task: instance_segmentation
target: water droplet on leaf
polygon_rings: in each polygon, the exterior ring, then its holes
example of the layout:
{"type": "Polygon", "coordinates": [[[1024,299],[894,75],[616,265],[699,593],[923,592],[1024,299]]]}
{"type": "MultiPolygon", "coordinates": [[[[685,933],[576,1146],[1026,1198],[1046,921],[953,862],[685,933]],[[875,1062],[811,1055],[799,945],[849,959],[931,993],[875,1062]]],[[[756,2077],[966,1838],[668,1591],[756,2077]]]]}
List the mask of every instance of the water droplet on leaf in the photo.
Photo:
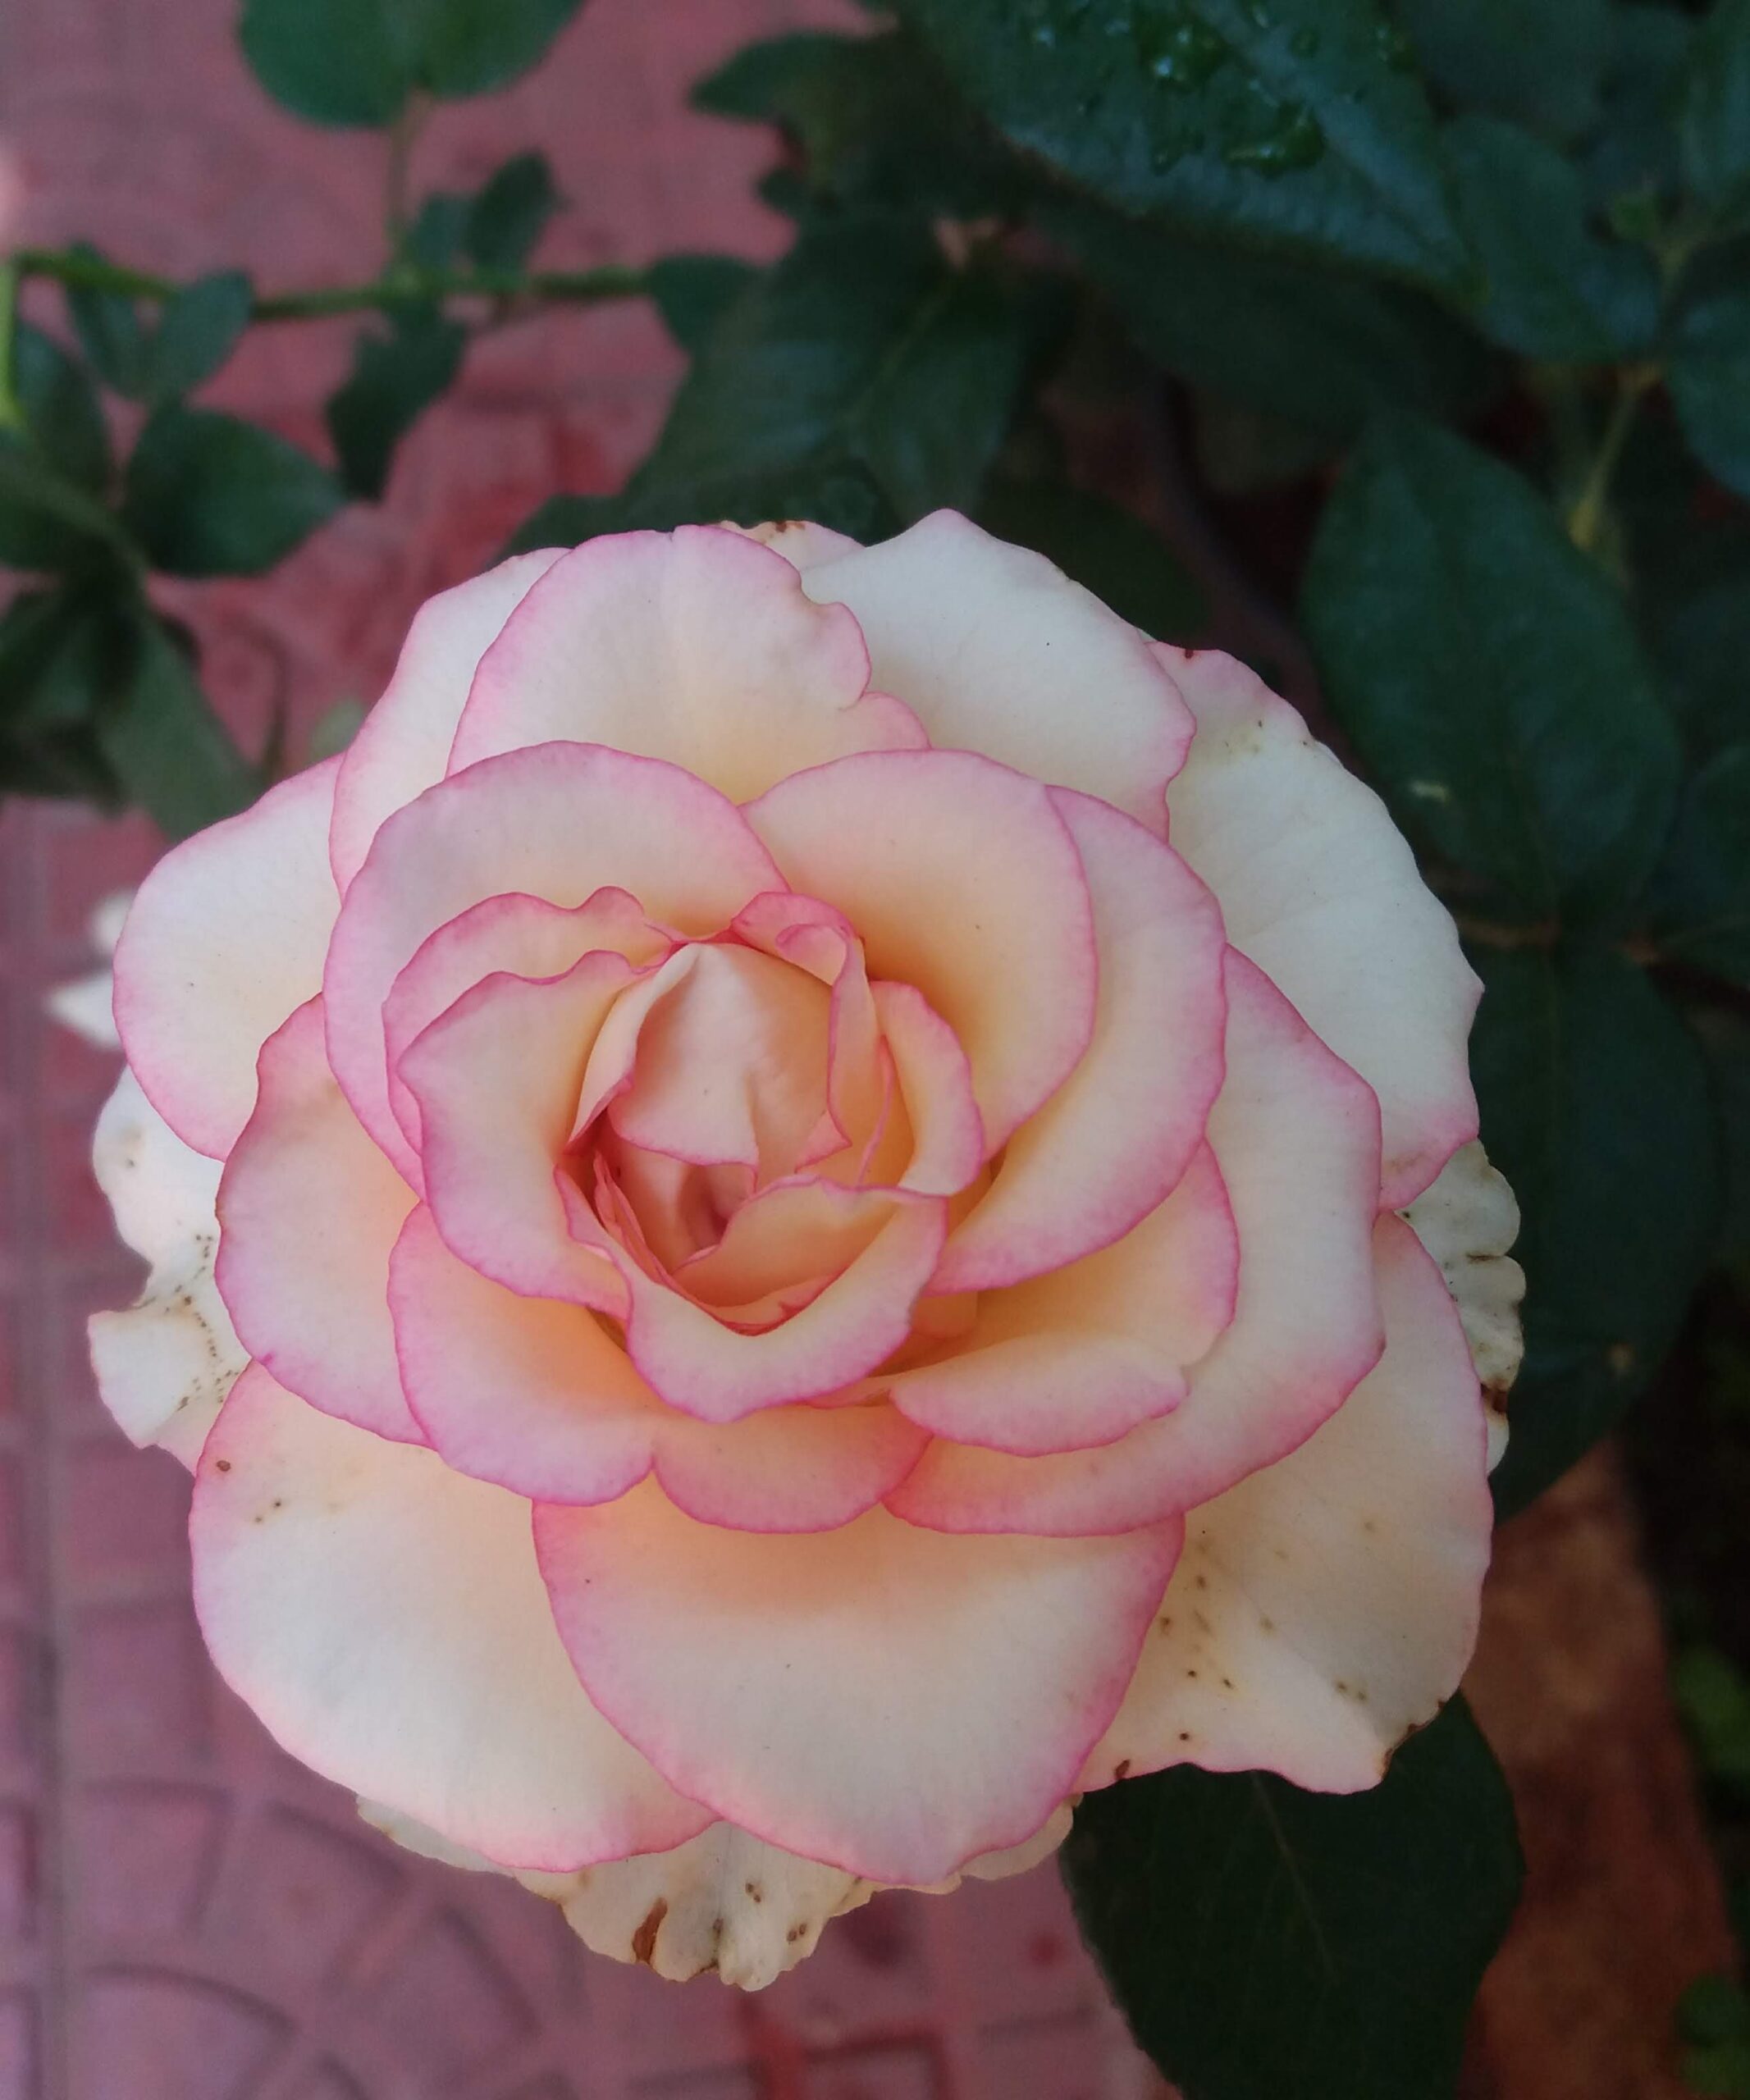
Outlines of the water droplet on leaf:
{"type": "Polygon", "coordinates": [[[1301,104],[1284,104],[1271,129],[1254,137],[1236,142],[1225,148],[1222,157],[1230,164],[1246,167],[1263,176],[1274,177],[1310,167],[1322,156],[1326,143],[1323,131],[1314,116],[1301,104]]]}

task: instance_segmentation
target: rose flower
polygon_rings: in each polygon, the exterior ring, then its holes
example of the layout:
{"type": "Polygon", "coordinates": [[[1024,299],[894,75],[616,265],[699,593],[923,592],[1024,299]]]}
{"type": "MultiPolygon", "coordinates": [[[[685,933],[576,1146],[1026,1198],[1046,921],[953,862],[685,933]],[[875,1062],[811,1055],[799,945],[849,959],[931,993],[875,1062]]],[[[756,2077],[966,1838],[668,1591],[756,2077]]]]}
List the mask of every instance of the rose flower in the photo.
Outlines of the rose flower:
{"type": "Polygon", "coordinates": [[[96,1165],[125,1236],[153,1265],[144,1300],[92,1326],[103,1395],[125,1430],[192,1467],[194,1598],[217,1667],[281,1742],[414,1847],[514,1874],[560,1901],[589,1944],[673,1974],[767,1982],[873,1888],[1014,1870],[1058,1842],[1079,1793],[1181,1761],[1356,1791],[1454,1689],[1472,1646],[1489,1541],[1488,1412],[1517,1361],[1512,1198],[1480,1154],[1465,1048],[1478,986],[1384,808],[1236,661],[1154,645],[1047,563],[944,513],[869,550],[810,525],[631,534],[518,557],[422,609],[389,688],[350,747],[167,855],[139,890],[115,956],[115,1011],[129,1066],[98,1129],[96,1165]]]}

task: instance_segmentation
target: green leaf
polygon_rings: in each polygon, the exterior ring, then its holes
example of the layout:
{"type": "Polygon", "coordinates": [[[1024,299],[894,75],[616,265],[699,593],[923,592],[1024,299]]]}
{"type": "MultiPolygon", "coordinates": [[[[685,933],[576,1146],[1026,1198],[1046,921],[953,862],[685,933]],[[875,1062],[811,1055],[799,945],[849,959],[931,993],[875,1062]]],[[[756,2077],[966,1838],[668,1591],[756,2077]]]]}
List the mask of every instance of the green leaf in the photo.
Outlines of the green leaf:
{"type": "Polygon", "coordinates": [[[1693,39],[1683,85],[1679,128],[1684,170],[1691,189],[1720,222],[1729,221],[1750,199],[1750,0],[1717,0],[1693,39]]]}
{"type": "Polygon", "coordinates": [[[393,122],[416,89],[447,99],[471,96],[502,86],[539,62],[558,31],[578,10],[582,0],[244,0],[239,32],[244,55],[265,91],[295,113],[319,125],[380,127],[393,122]]]}
{"type": "Polygon", "coordinates": [[[143,429],[126,469],[123,516],[157,568],[180,575],[254,574],[274,565],[331,516],[345,500],[335,477],[308,455],[272,432],[226,415],[174,404],[157,410],[143,429]]]}
{"type": "Polygon", "coordinates": [[[1680,319],[1667,378],[1684,435],[1696,456],[1719,481],[1740,495],[1750,498],[1750,291],[1739,290],[1718,294],[1691,308],[1680,319]]]}
{"type": "Polygon", "coordinates": [[[713,115],[776,126],[799,151],[811,193],[866,210],[891,209],[968,218],[1014,210],[1033,185],[1026,171],[986,135],[926,48],[904,31],[890,31],[869,38],[802,32],[747,47],[692,89],[694,106],[713,115]]]}
{"type": "Polygon", "coordinates": [[[1705,1061],[1722,1134],[1721,1167],[1724,1189],[1718,1245],[1722,1261],[1741,1271],[1744,1281],[1750,1285],[1750,1019],[1711,1005],[1693,1011],[1690,1018],[1705,1061]]]}
{"type": "Polygon", "coordinates": [[[422,269],[445,271],[453,265],[461,249],[474,199],[457,193],[434,192],[424,198],[402,244],[407,258],[422,269]]]}
{"type": "MultiPolygon", "coordinates": [[[[1728,1655],[1708,1644],[1687,1646],[1673,1659],[1670,1677],[1673,1695],[1680,1715],[1695,1745],[1703,1774],[1711,1780],[1722,1781],[1750,1794],[1750,1681],[1728,1655]]],[[[1697,2034],[1691,2027],[1690,2039],[1725,2039],[1726,2036],[1697,2034]]],[[[1750,2039],[1750,2021],[1739,2032],[1750,2039]]]]}
{"type": "Polygon", "coordinates": [[[940,506],[969,510],[976,505],[987,472],[1013,418],[1021,387],[1049,321],[1038,305],[1025,303],[992,272],[971,267],[947,274],[895,344],[862,398],[857,419],[855,445],[902,521],[908,523],[940,506]]]}
{"type": "Polygon", "coordinates": [[[760,274],[754,266],[734,256],[706,253],[683,253],[660,258],[646,272],[646,284],[665,326],[679,346],[691,356],[697,355],[719,320],[760,274]]]}
{"type": "Polygon", "coordinates": [[[469,207],[462,241],[470,259],[482,269],[513,271],[524,267],[549,220],[562,202],[544,154],[531,151],[507,160],[480,189],[469,207]]]}
{"type": "Polygon", "coordinates": [[[1039,213],[1042,226],[1074,252],[1113,306],[1140,348],[1176,377],[1243,405],[1290,419],[1332,437],[1350,438],[1382,407],[1396,407],[1441,418],[1472,412],[1491,386],[1491,363],[1462,329],[1422,295],[1232,246],[1195,240],[1090,208],[1053,206],[1039,213]]]}
{"type": "Polygon", "coordinates": [[[248,806],[265,784],[212,711],[181,648],[156,619],[144,615],[138,623],[126,674],[112,692],[97,726],[100,746],[122,787],[174,840],[248,806]]]}
{"type": "Polygon", "coordinates": [[[155,406],[191,391],[218,369],[229,356],[249,322],[253,294],[249,277],[236,271],[208,274],[178,290],[162,305],[158,327],[149,344],[145,362],[144,398],[155,406]]]}
{"type": "Polygon", "coordinates": [[[1693,25],[1687,17],[1664,6],[1618,4],[1611,12],[1611,51],[1605,78],[1601,121],[1585,154],[1586,180],[1593,199],[1604,204],[1634,194],[1659,198],[1676,192],[1680,179],[1673,107],[1691,40],[1693,25]]]}
{"type": "Polygon", "coordinates": [[[1469,2005],[1515,1906],[1523,1871],[1506,1783],[1461,1699],[1455,1698],[1432,1723],[1401,1746],[1378,1788],[1350,1796],[1305,1793],[1270,1774],[1210,1774],[1186,1765],[1085,1796],[1061,1856],[1080,1924],[1140,2043],[1193,2100],[1451,2100],[1469,2005]]]}
{"type": "Polygon", "coordinates": [[[1743,742],[1720,752],[1688,783],[1663,861],[1656,874],[1648,901],[1652,926],[1663,952],[1676,960],[1698,965],[1750,988],[1750,742],[1743,742]]]}
{"type": "Polygon", "coordinates": [[[1128,212],[1153,215],[1196,235],[1276,245],[1302,254],[1363,265],[1450,290],[1469,282],[1470,262],[1449,204],[1433,123],[1419,81],[1401,62],[1400,43],[1373,0],[1274,0],[1268,8],[1244,0],[1128,0],[1100,9],[1073,0],[898,0],[898,12],[934,48],[953,80],[1012,145],[1080,188],[1128,212]]]}
{"type": "Polygon", "coordinates": [[[1152,530],[1129,512],[1106,499],[1062,483],[1002,478],[995,481],[977,511],[978,522],[994,535],[1040,552],[1117,614],[1154,638],[1185,641],[1204,628],[1209,613],[1199,586],[1152,530]]]}
{"type": "Polygon", "coordinates": [[[115,529],[94,499],[105,489],[110,470],[108,441],[101,409],[84,369],[46,335],[27,323],[19,325],[14,343],[14,381],[26,425],[22,434],[0,431],[0,563],[30,571],[60,568],[89,556],[94,545],[112,537],[115,529]]]}
{"type": "MultiPolygon", "coordinates": [[[[104,384],[129,399],[140,399],[145,390],[148,369],[148,339],[132,298],[89,286],[70,284],[64,290],[69,314],[90,366],[104,384]]],[[[69,251],[75,256],[97,262],[106,259],[89,243],[78,243],[69,251]]]]}
{"type": "Polygon", "coordinates": [[[1324,513],[1306,573],[1303,609],[1332,704],[1408,831],[1432,853],[1496,884],[1537,914],[1609,915],[1633,897],[1649,871],[1668,822],[1679,768],[1678,744],[1626,613],[1602,572],[1570,543],[1552,513],[1516,472],[1452,435],[1401,419],[1376,429],[1355,455],[1324,513]]]}
{"type": "Polygon", "coordinates": [[[338,457],[342,482],[350,494],[374,501],[382,495],[396,446],[424,410],[441,395],[455,379],[466,346],[467,331],[433,307],[404,308],[395,316],[389,335],[363,331],[355,340],[353,372],[326,404],[325,418],[338,457]]]}
{"type": "Polygon", "coordinates": [[[1657,326],[1661,291],[1656,267],[1647,253],[1600,237],[1588,226],[1586,192],[1577,169],[1563,153],[1524,130],[1492,118],[1473,116],[1455,121],[1446,131],[1447,152],[1455,175],[1460,214],[1483,265],[1488,287],[1476,321],[1488,338],[1527,357],[1564,361],[1608,361],[1645,349],[1657,326]]]}
{"type": "Polygon", "coordinates": [[[1541,0],[1529,7],[1520,0],[1398,0],[1398,13],[1427,76],[1458,107],[1523,122],[1560,141],[1585,130],[1594,114],[1613,28],[1609,0],[1541,0]]]}
{"type": "Polygon", "coordinates": [[[1494,1485],[1502,1509],[1519,1508],[1555,1479],[1613,1424],[1667,1354],[1709,1258],[1719,1201],[1718,1134],[1705,1068],[1693,1037],[1637,966],[1611,948],[1543,951],[1477,947],[1470,955],[1487,987],[1471,1044],[1484,1143],[1518,1194],[1524,1221],[1515,1253],[1526,1270],[1526,1364],[1509,1407],[1512,1436],[1494,1485]]]}

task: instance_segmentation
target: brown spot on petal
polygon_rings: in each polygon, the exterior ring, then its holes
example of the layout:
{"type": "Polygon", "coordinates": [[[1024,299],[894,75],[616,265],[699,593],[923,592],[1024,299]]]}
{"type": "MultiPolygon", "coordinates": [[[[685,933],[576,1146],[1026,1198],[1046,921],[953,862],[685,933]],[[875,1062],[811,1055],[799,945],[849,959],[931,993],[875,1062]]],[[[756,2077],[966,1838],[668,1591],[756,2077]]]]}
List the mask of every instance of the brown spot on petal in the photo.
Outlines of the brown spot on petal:
{"type": "Polygon", "coordinates": [[[806,1934],[808,1928],[805,1920],[793,1925],[788,1930],[786,1935],[787,1943],[793,1944],[800,1941],[806,1934]]]}
{"type": "Polygon", "coordinates": [[[232,1462],[226,1459],[220,1459],[215,1461],[216,1469],[222,1472],[227,1472],[231,1470],[232,1462]]]}
{"type": "Polygon", "coordinates": [[[659,1897],[633,1933],[631,1941],[631,1955],[635,1963],[652,1966],[656,1940],[661,1925],[666,1916],[669,1906],[665,1899],[659,1897]]]}
{"type": "Polygon", "coordinates": [[[744,1884],[745,1893],[754,1904],[760,1904],[763,1900],[763,1889],[757,1882],[749,1881],[744,1884]]]}
{"type": "Polygon", "coordinates": [[[1113,1769],[1113,1781],[1122,1780],[1127,1776],[1131,1768],[1131,1760],[1126,1759],[1119,1761],[1113,1769]]]}

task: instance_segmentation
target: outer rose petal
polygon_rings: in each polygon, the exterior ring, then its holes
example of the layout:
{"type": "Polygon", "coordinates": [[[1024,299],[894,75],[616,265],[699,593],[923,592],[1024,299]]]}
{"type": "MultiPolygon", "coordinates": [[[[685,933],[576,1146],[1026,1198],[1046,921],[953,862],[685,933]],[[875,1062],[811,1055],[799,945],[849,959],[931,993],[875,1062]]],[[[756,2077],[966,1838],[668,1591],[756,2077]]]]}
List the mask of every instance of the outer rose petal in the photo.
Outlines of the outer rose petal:
{"type": "Polygon", "coordinates": [[[596,743],[676,763],[741,802],[793,772],[855,751],[920,747],[928,741],[910,710],[882,694],[867,696],[869,656],[853,617],[841,609],[812,605],[789,562],[744,536],[714,527],[683,526],[671,533],[638,532],[593,539],[566,555],[530,591],[482,660],[455,741],[451,772],[498,752],[553,740],[596,743]]]}
{"type": "Polygon", "coordinates": [[[222,1229],[216,1280],[248,1350],[285,1386],[327,1413],[385,1436],[415,1444],[425,1440],[403,1396],[386,1299],[390,1253],[414,1198],[358,1123],[327,1067],[320,998],[303,1005],[262,1049],[260,1098],[226,1166],[216,1204],[222,1229]]]}
{"type": "Polygon", "coordinates": [[[724,519],[721,528],[752,539],[783,555],[799,572],[860,550],[861,543],[848,536],[816,523],[798,520],[767,522],[748,528],[724,519]]]}
{"type": "MultiPolygon", "coordinates": [[[[911,1418],[944,1438],[1026,1455],[1102,1446],[1176,1406],[1187,1389],[1184,1367],[1202,1357],[1233,1317],[1240,1257],[1231,1206],[1212,1153],[1204,1149],[1169,1198],[1120,1242],[1050,1276],[980,1298],[976,1325],[957,1353],[928,1367],[900,1372],[888,1381],[895,1402],[911,1418]]],[[[902,1488],[889,1503],[898,1514],[912,1515],[902,1488]]]]}
{"type": "Polygon", "coordinates": [[[675,1794],[592,1707],[566,1660],[544,1600],[529,1541],[528,1504],[450,1470],[433,1454],[377,1439],[294,1399],[257,1365],[239,1381],[202,1456],[190,1522],[196,1606],[207,1644],[221,1672],[290,1752],[323,1775],[395,1804],[454,1842],[516,1866],[560,1871],[683,1842],[710,1817],[675,1794]]]}
{"type": "MultiPolygon", "coordinates": [[[[814,1950],[825,1923],[865,1903],[882,1885],[795,1856],[720,1821],[683,1846],[565,1876],[523,1874],[523,1885],[560,1906],[569,1924],[593,1952],[642,1965],[678,1982],[712,1970],[725,1983],[747,1990],[763,1988],[814,1950]]],[[[366,1821],[408,1850],[468,1871],[502,1871],[482,1856],[456,1847],[397,1811],[361,1799],[359,1810],[366,1821]]],[[[962,1873],[980,1879],[998,1879],[1035,1868],[1061,1844],[1071,1824],[1067,1804],[1024,1844],[968,1860],[962,1873]]],[[[929,1886],[933,1892],[948,1892],[961,1881],[959,1874],[929,1886]]]]}
{"type": "Polygon", "coordinates": [[[1183,762],[1193,728],[1185,702],[1138,632],[1041,556],[993,538],[956,512],[939,511],[884,544],[806,568],[802,583],[811,598],[849,606],[868,641],[874,685],[898,695],[916,711],[934,744],[978,751],[1040,780],[1097,795],[1164,836],[1163,790],[1183,762]]]}
{"type": "Polygon", "coordinates": [[[331,1063],[362,1122],[411,1180],[419,1170],[389,1107],[382,1012],[395,979],[432,933],[485,898],[521,892],[573,906],[606,886],[630,890],[652,919],[681,933],[715,933],[755,894],[780,885],[775,868],[733,807],[709,787],[669,765],[594,746],[549,743],[491,759],[431,788],[384,824],[335,927],[323,979],[331,1063]]]}
{"type": "Polygon", "coordinates": [[[363,862],[377,831],[387,818],[444,776],[459,721],[478,661],[528,591],[567,550],[547,549],[511,558],[487,573],[432,597],[420,608],[409,631],[392,679],[342,757],[329,844],[333,874],[343,893],[363,862]]]}
{"type": "Polygon", "coordinates": [[[1491,1468],[1498,1463],[1506,1447],[1506,1396],[1516,1380],[1524,1351],[1519,1308],[1526,1287],[1523,1269],[1507,1253],[1518,1235],[1519,1208],[1505,1177],[1490,1165],[1480,1142],[1462,1146],[1426,1190],[1402,1214],[1438,1266],[1455,1303],[1489,1413],[1491,1468]]]}
{"type": "Polygon", "coordinates": [[[1166,1197],[1191,1158],[1222,1082],[1226,1007],[1223,927],[1214,900],[1177,854],[1129,819],[1092,798],[1058,790],[1052,798],[1076,844],[1092,901],[1099,968],[1098,1002],[1089,1049],[1067,1080],[1014,1135],[991,1189],[952,1234],[934,1289],[945,1292],[1005,1285],[1061,1267],[1126,1233],[1166,1197]]]}
{"type": "Polygon", "coordinates": [[[1388,1343],[1380,1363],[1322,1428],[1297,1450],[1190,1515],[1186,1549],[1123,1707],[1086,1764],[1084,1786],[1186,1760],[1216,1770],[1264,1768],[1314,1789],[1346,1792],[1373,1786],[1404,1736],[1431,1719],[1457,1684],[1474,1644],[1480,1586],[1489,1557],[1492,1507],[1485,1477],[1483,1413],[1464,1340],[1439,1275],[1406,1226],[1386,1217],[1375,1236],[1388,1343]]]}
{"type": "Polygon", "coordinates": [[[868,753],[790,776],[751,805],[745,815],[795,888],[840,909],[863,941],[870,976],[911,983],[955,1031],[969,1063],[987,1144],[998,1147],[1062,1084],[1086,1048],[1094,1022],[1097,962],[1091,911],[1081,862],[1064,822],[1039,783],[967,752],[868,753]]]}
{"type": "Polygon", "coordinates": [[[140,1086],[173,1130],[194,1149],[222,1159],[244,1123],[256,1098],[255,1060],[263,1040],[320,987],[324,956],[340,904],[327,865],[327,836],[339,760],[331,759],[282,782],[249,810],[195,835],[160,859],[139,889],[115,953],[115,1019],[140,1086]]]}
{"type": "Polygon", "coordinates": [[[873,1879],[921,1883],[953,1871],[974,1854],[1021,1842],[1049,1815],[1117,1705],[1179,1548],[1178,1524],[1113,1540],[962,1539],[916,1530],[879,1509],[831,1533],[764,1537],[692,1522],[649,1483],[605,1509],[537,1509],[537,1545],[564,1640],[590,1696],[674,1782],[756,1836],[873,1879]]]}
{"type": "Polygon", "coordinates": [[[1378,797],[1314,739],[1300,716],[1239,662],[1217,651],[1186,651],[1162,645],[1158,651],[1188,699],[1199,723],[1190,757],[1168,797],[1173,842],[1219,898],[1231,942],[1258,964],[1332,1048],[1376,1089],[1383,1119],[1382,1205],[1399,1208],[1423,1188],[1458,1145],[1476,1136],[1477,1112],[1468,1068],[1467,1040],[1482,987],[1464,958],[1451,916],[1423,885],[1411,851],[1378,797]]]}
{"type": "Polygon", "coordinates": [[[1234,1322],[1192,1373],[1186,1399],[1172,1412],[1098,1449],[1028,1459],[938,1441],[893,1500],[910,1520],[957,1530],[1081,1535],[1125,1530],[1204,1501],[1291,1451],[1330,1415],[1378,1360],[1382,1342],[1371,1243],[1378,1179],[1378,1110],[1369,1089],[1318,1039],[1254,967],[1229,951],[1227,1076],[1208,1130],[1232,1204],[1241,1261],[1234,1322]]]}
{"type": "Polygon", "coordinates": [[[461,1471],[551,1501],[591,1503],[615,1499],[655,1468],[671,1497],[701,1520],[753,1530],[825,1529],[846,1522],[875,1504],[915,1460],[925,1436],[887,1408],[782,1408],[722,1428],[697,1422],[662,1405],[597,1322],[577,1306],[518,1296],[490,1282],[449,1254],[423,1210],[414,1212],[396,1251],[391,1289],[406,1386],[437,1450],[461,1471]]]}
{"type": "Polygon", "coordinates": [[[97,1121],[93,1166],[124,1240],[151,1264],[145,1289],[135,1308],[96,1313],[88,1324],[92,1361],[103,1404],[136,1445],[160,1444],[191,1469],[222,1403],[248,1360],[212,1279],[218,1230],[212,1204],[220,1171],[216,1162],[188,1148],[150,1106],[131,1072],[125,1070],[97,1121]]]}

